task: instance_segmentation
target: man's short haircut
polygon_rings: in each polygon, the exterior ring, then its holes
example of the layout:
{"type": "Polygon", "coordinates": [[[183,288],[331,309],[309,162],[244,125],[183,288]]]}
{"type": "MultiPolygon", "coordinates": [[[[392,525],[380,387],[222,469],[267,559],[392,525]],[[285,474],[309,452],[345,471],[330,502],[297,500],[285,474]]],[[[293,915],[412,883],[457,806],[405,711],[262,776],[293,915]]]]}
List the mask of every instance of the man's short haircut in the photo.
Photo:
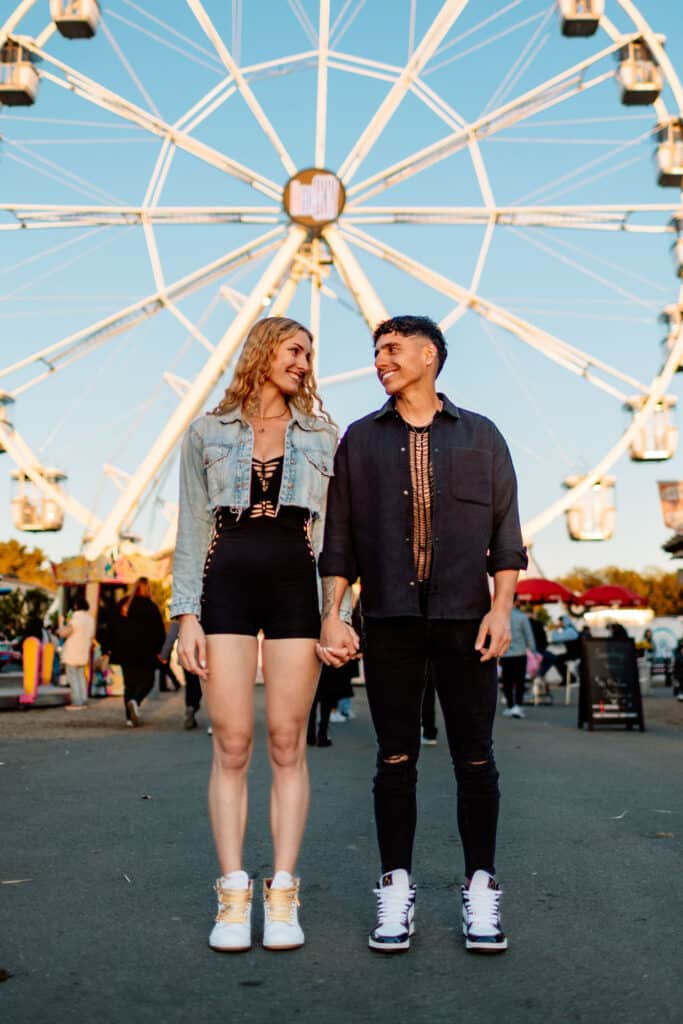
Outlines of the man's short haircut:
{"type": "Polygon", "coordinates": [[[437,376],[441,371],[447,357],[447,346],[443,333],[436,323],[429,317],[404,315],[391,318],[380,323],[373,332],[373,341],[376,347],[379,338],[388,333],[396,333],[405,337],[420,335],[432,342],[436,348],[439,362],[437,376]]]}

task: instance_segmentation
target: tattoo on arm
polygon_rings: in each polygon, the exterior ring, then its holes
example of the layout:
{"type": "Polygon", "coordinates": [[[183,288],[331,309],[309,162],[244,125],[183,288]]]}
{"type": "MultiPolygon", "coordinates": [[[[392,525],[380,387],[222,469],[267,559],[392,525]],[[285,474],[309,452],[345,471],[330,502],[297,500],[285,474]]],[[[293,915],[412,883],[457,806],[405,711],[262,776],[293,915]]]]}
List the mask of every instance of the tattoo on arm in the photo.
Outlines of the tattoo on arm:
{"type": "Polygon", "coordinates": [[[321,616],[323,620],[327,618],[333,610],[335,602],[336,585],[336,581],[335,577],[322,577],[323,608],[321,616]]]}

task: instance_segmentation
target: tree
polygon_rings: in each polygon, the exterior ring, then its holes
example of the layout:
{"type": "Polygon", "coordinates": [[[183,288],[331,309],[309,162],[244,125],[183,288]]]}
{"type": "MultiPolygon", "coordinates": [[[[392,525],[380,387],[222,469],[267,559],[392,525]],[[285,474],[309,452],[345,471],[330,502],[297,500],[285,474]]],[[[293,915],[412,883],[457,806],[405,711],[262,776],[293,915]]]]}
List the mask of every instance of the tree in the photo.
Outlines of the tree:
{"type": "Polygon", "coordinates": [[[653,608],[656,616],[678,615],[683,613],[683,597],[675,572],[668,573],[656,567],[647,567],[643,572],[611,566],[596,570],[591,570],[584,567],[575,567],[567,574],[557,580],[577,594],[592,587],[607,584],[625,586],[647,600],[649,606],[653,608]]]}
{"type": "Polygon", "coordinates": [[[20,581],[44,587],[50,590],[57,589],[51,572],[47,566],[47,557],[44,551],[39,548],[28,549],[26,545],[22,544],[14,539],[4,542],[0,541],[0,575],[16,576],[20,581]]]}
{"type": "Polygon", "coordinates": [[[29,619],[34,618],[43,620],[52,599],[41,589],[28,589],[24,591],[17,589],[0,598],[0,632],[9,637],[14,638],[23,634],[25,630],[29,619]]]}

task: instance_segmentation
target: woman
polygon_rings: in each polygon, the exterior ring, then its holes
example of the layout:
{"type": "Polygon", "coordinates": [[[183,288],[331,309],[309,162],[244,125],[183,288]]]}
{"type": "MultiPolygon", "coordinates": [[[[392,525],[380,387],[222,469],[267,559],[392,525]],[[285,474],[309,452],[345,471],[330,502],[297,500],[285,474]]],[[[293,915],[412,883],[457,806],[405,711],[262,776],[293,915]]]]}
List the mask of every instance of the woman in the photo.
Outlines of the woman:
{"type": "Polygon", "coordinates": [[[67,710],[81,710],[87,706],[87,685],[85,677],[85,669],[90,660],[92,643],[95,632],[94,618],[89,613],[89,602],[80,594],[75,597],[73,613],[66,625],[60,615],[58,630],[59,637],[65,640],[61,653],[61,659],[66,668],[66,679],[71,691],[71,703],[67,706],[67,710]]]}
{"type": "Polygon", "coordinates": [[[137,727],[141,724],[140,707],[154,685],[155,671],[160,667],[158,657],[164,642],[166,633],[161,613],[151,597],[149,581],[146,577],[140,577],[133,586],[130,593],[118,605],[113,627],[111,660],[122,666],[124,681],[124,701],[127,727],[137,727]]]}
{"type": "Polygon", "coordinates": [[[251,947],[252,883],[243,868],[242,853],[247,814],[247,773],[253,742],[253,688],[257,666],[257,633],[264,632],[263,655],[269,756],[272,768],[271,827],[274,851],[273,877],[264,880],[264,947],[290,950],[305,942],[297,914],[299,881],[294,874],[308,809],[309,787],[305,746],[307,718],[321,669],[315,651],[320,624],[315,558],[322,540],[322,518],[338,435],[318,396],[312,370],[312,336],[304,326],[288,318],[270,317],[255,324],[247,336],[230,385],[216,410],[192,423],[184,437],[181,460],[179,526],[174,562],[174,587],[171,614],[180,620],[178,651],[183,666],[201,677],[213,730],[213,761],[209,784],[209,812],[222,876],[217,880],[218,913],[208,944],[218,951],[240,951],[251,947]]]}

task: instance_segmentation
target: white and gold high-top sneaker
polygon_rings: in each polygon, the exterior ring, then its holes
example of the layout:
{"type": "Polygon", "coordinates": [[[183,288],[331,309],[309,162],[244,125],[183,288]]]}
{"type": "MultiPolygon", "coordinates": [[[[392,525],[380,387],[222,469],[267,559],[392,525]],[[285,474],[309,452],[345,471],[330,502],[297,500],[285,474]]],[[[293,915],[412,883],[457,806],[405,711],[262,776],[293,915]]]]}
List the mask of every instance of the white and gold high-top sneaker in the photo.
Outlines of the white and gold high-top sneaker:
{"type": "Polygon", "coordinates": [[[290,950],[304,945],[304,934],[298,920],[299,895],[300,879],[294,878],[291,888],[271,888],[272,878],[266,878],[263,884],[264,914],[264,928],[263,945],[266,950],[290,950]]]}
{"type": "Polygon", "coordinates": [[[253,892],[253,882],[250,880],[247,888],[239,889],[224,887],[222,879],[218,879],[215,886],[218,902],[218,908],[214,926],[209,937],[209,946],[216,951],[225,952],[241,952],[251,949],[251,916],[253,892]]]}

